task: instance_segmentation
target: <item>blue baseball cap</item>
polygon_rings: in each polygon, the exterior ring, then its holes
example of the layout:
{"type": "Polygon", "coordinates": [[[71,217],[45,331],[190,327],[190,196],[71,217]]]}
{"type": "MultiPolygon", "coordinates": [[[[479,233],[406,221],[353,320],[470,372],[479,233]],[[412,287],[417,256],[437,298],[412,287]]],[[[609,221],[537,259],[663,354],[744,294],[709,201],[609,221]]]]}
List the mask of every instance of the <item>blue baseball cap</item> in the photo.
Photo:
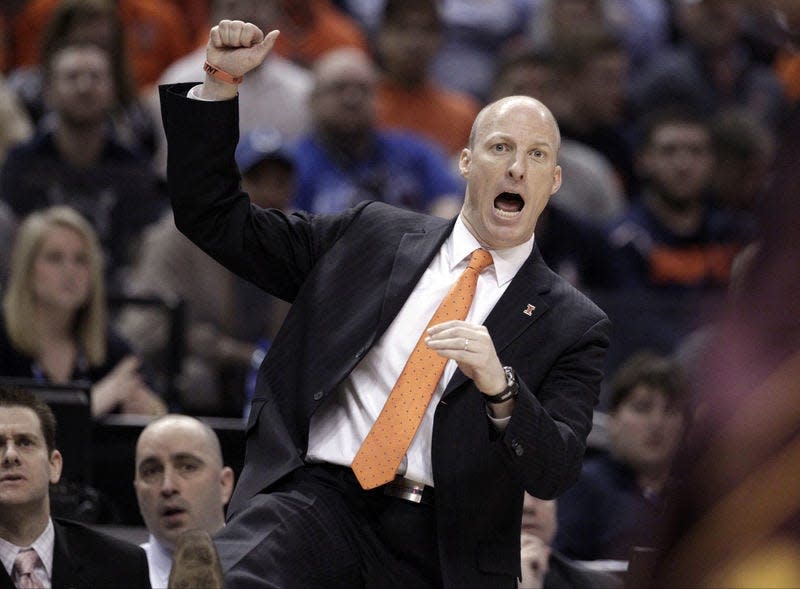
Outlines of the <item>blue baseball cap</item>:
{"type": "Polygon", "coordinates": [[[277,129],[270,127],[262,127],[248,132],[241,137],[235,152],[235,159],[241,174],[245,174],[256,165],[266,160],[276,160],[281,161],[294,168],[295,164],[293,156],[282,135],[277,129]]]}

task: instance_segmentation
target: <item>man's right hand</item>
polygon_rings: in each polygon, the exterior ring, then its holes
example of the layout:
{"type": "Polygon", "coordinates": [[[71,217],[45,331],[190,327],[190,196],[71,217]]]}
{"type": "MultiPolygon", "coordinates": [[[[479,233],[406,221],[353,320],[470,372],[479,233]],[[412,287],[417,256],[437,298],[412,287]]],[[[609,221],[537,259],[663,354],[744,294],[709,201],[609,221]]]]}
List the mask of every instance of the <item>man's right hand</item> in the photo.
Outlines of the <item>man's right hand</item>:
{"type": "MultiPolygon", "coordinates": [[[[240,21],[223,20],[211,29],[207,46],[206,59],[210,64],[234,76],[242,76],[260,65],[267,56],[279,34],[279,30],[274,30],[265,36],[261,30],[253,24],[240,21]]],[[[200,94],[204,99],[219,100],[234,98],[239,86],[220,81],[207,73],[200,94]]]]}

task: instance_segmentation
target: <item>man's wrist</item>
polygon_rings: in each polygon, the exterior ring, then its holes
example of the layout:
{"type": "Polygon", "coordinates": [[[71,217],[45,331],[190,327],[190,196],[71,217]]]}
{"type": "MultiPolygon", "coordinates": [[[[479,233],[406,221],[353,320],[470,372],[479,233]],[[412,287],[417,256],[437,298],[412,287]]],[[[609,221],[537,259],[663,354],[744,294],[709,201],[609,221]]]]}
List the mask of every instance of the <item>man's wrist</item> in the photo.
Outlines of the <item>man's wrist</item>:
{"type": "Polygon", "coordinates": [[[505,387],[499,393],[489,394],[482,392],[485,401],[491,405],[501,405],[513,400],[518,396],[519,390],[519,386],[515,371],[509,366],[504,366],[503,369],[505,376],[505,387]]]}
{"type": "Polygon", "coordinates": [[[215,101],[228,100],[234,98],[238,92],[238,85],[226,83],[217,79],[210,74],[206,72],[204,81],[199,90],[199,98],[204,100],[215,101]]]}

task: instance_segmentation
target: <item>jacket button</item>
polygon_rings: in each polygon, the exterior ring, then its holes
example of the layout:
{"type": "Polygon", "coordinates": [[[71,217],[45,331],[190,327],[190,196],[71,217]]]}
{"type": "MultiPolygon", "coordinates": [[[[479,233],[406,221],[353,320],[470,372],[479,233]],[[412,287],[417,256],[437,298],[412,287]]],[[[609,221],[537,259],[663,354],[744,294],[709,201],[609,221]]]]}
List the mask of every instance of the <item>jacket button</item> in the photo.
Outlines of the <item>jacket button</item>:
{"type": "Polygon", "coordinates": [[[520,444],[518,440],[515,439],[511,441],[511,446],[517,456],[522,456],[524,453],[524,449],[522,445],[520,444]]]}
{"type": "Polygon", "coordinates": [[[322,399],[324,395],[322,391],[317,391],[313,396],[314,400],[318,401],[322,399]]]}

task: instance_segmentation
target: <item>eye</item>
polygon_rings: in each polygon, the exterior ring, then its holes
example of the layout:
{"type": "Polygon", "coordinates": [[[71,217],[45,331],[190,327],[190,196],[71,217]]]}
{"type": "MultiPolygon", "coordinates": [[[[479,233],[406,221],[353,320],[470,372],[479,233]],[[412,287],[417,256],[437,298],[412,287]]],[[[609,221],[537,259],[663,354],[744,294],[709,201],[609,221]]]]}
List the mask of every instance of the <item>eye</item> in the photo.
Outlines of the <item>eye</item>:
{"type": "Polygon", "coordinates": [[[533,158],[537,159],[541,159],[545,157],[545,152],[540,149],[535,149],[530,152],[530,153],[533,158]]]}
{"type": "Polygon", "coordinates": [[[494,145],[493,145],[492,149],[496,152],[501,153],[506,151],[508,146],[504,143],[499,143],[494,145]]]}
{"type": "Polygon", "coordinates": [[[163,469],[162,469],[161,465],[155,464],[142,464],[139,468],[139,473],[141,478],[147,482],[151,482],[155,480],[161,473],[163,469]]]}

